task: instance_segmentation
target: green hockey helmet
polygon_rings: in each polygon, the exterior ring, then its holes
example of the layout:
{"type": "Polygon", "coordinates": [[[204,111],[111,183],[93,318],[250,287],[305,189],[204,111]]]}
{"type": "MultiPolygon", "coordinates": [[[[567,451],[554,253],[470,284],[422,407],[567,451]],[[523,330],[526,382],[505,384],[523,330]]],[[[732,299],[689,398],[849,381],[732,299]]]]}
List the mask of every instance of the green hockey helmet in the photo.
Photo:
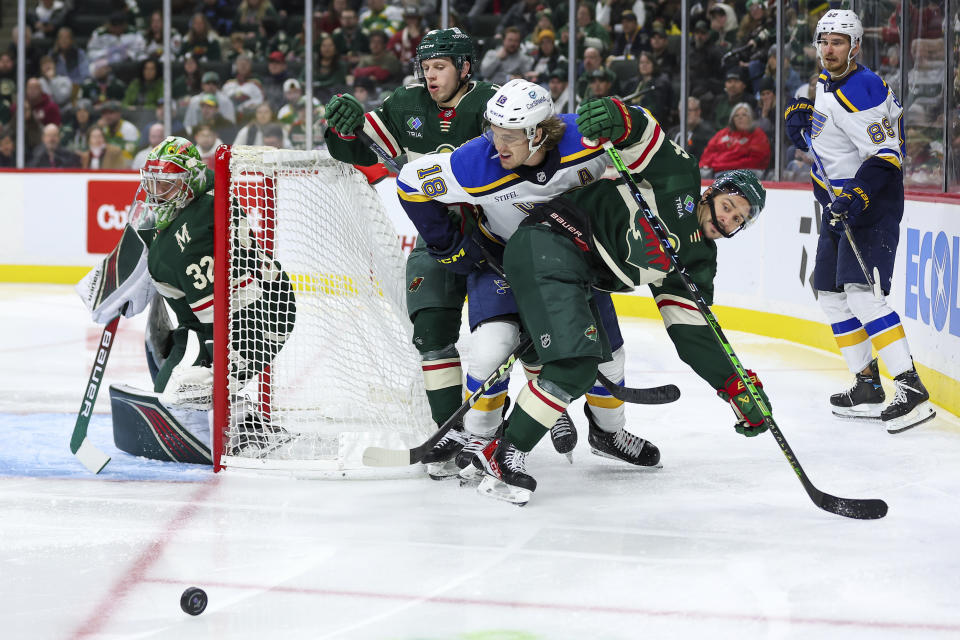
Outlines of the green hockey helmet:
{"type": "Polygon", "coordinates": [[[417,48],[415,63],[415,69],[418,78],[423,79],[423,74],[421,62],[431,59],[442,57],[450,57],[458,73],[463,71],[465,61],[470,63],[470,74],[472,75],[475,65],[475,49],[473,39],[458,28],[454,27],[446,29],[435,29],[425,34],[417,48]]]}
{"type": "Polygon", "coordinates": [[[141,187],[146,194],[145,205],[138,212],[137,219],[131,221],[136,228],[141,230],[155,228],[161,230],[169,226],[181,210],[191,201],[206,190],[206,167],[196,146],[184,137],[169,136],[149,153],[144,166],[141,170],[141,187]]]}
{"type": "Polygon", "coordinates": [[[752,224],[759,216],[765,205],[765,199],[766,193],[758,178],[752,171],[744,169],[738,169],[723,173],[710,185],[716,191],[740,195],[746,199],[750,207],[748,217],[738,231],[752,224]]]}

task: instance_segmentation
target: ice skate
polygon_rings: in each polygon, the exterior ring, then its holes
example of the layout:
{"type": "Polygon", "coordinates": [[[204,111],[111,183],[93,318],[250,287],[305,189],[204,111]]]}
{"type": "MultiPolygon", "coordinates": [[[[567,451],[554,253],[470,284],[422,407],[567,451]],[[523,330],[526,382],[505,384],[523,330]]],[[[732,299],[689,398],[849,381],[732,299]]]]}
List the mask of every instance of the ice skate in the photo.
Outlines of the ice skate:
{"type": "Polygon", "coordinates": [[[595,423],[589,406],[585,405],[584,410],[589,422],[589,429],[588,440],[592,452],[596,455],[624,461],[637,466],[659,468],[660,453],[657,447],[650,442],[631,434],[621,427],[617,432],[612,433],[603,431],[595,423]]]}
{"type": "Polygon", "coordinates": [[[867,373],[857,373],[855,383],[851,388],[843,392],[835,394],[830,397],[833,414],[843,418],[876,419],[880,418],[883,403],[885,399],[885,394],[881,384],[877,359],[875,358],[869,363],[867,373]]]}
{"type": "Polygon", "coordinates": [[[574,424],[567,411],[564,410],[550,429],[551,440],[555,449],[558,453],[566,455],[569,461],[572,465],[572,452],[576,445],[578,440],[577,432],[574,424]]]}
{"type": "Polygon", "coordinates": [[[258,412],[250,411],[237,423],[232,440],[232,450],[234,455],[249,458],[261,458],[267,454],[290,441],[291,437],[284,429],[264,422],[258,412]]]}
{"type": "Polygon", "coordinates": [[[525,464],[526,454],[507,441],[499,438],[490,442],[481,453],[473,458],[472,465],[485,474],[478,487],[479,493],[520,506],[526,505],[536,488],[536,480],[526,473],[525,464]]]}
{"type": "Polygon", "coordinates": [[[911,369],[895,377],[894,382],[896,389],[894,398],[888,406],[884,408],[880,416],[883,423],[889,433],[894,434],[907,430],[934,418],[936,414],[929,402],[929,394],[920,380],[915,368],[911,369]]]}
{"type": "Polygon", "coordinates": [[[443,480],[456,478],[460,470],[456,463],[455,458],[467,442],[468,436],[463,429],[462,422],[452,428],[435,444],[433,448],[424,455],[420,462],[426,465],[428,474],[433,480],[443,480]]]}
{"type": "Polygon", "coordinates": [[[483,472],[472,464],[473,457],[477,455],[494,439],[502,437],[508,423],[506,417],[510,404],[510,398],[507,397],[501,414],[502,420],[496,431],[490,437],[467,433],[469,439],[467,443],[456,457],[456,463],[459,468],[460,487],[469,486],[475,486],[482,480],[483,472]]]}

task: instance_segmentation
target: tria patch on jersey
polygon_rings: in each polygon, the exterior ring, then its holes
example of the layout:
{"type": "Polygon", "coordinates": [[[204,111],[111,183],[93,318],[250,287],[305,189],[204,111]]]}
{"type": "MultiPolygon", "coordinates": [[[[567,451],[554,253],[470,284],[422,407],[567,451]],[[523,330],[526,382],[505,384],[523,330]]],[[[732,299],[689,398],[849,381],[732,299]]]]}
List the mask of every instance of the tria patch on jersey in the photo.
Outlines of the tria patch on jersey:
{"type": "Polygon", "coordinates": [[[408,292],[414,292],[418,290],[422,284],[425,279],[421,276],[416,276],[410,283],[408,287],[408,292]]]}
{"type": "Polygon", "coordinates": [[[415,130],[419,129],[423,125],[422,121],[419,117],[415,116],[411,116],[406,123],[410,129],[415,130]]]}

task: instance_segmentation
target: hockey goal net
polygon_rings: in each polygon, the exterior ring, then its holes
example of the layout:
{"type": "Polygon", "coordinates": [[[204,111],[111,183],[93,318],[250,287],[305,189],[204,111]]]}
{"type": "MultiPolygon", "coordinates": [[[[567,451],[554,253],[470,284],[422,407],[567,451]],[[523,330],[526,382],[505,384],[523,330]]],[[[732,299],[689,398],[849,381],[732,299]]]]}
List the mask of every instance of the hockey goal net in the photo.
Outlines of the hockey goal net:
{"type": "Polygon", "coordinates": [[[377,193],[356,169],[331,159],[325,152],[306,152],[257,147],[220,147],[216,160],[215,336],[213,453],[215,470],[237,468],[364,476],[361,454],[368,445],[405,449],[421,443],[432,431],[417,353],[411,343],[411,328],[405,309],[404,260],[397,234],[377,193]],[[295,317],[262,319],[238,310],[250,304],[248,278],[270,278],[271,263],[287,275],[295,300],[295,317]],[[242,381],[232,374],[241,360],[266,363],[254,367],[256,373],[242,381]],[[238,236],[255,243],[259,265],[242,264],[250,258],[239,249],[238,236]],[[278,353],[256,353],[271,338],[283,344],[278,353]],[[293,330],[284,336],[263,336],[288,321],[293,330]]]}

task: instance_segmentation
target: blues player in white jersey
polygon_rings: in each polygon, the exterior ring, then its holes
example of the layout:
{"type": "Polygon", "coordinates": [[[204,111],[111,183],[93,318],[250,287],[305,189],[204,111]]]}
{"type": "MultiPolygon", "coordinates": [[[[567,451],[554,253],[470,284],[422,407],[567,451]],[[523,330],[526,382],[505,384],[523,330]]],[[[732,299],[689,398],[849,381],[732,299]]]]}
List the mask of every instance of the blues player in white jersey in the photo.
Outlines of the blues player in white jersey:
{"type": "MultiPolygon", "coordinates": [[[[469,324],[474,335],[467,370],[468,393],[474,391],[505,359],[518,342],[520,326],[517,308],[508,285],[485,264],[480,242],[499,259],[504,245],[535,204],[545,202],[570,189],[600,180],[609,165],[603,148],[581,138],[573,114],[554,114],[550,94],[538,85],[519,79],[508,82],[488,101],[485,117],[490,126],[486,133],[448,154],[420,158],[405,165],[397,180],[399,200],[434,256],[448,267],[468,274],[469,324]],[[466,202],[483,209],[478,231],[466,234],[449,222],[445,204],[466,202]]],[[[466,476],[474,472],[469,459],[494,438],[507,390],[507,380],[489,390],[465,417],[463,437],[466,445],[456,459],[466,476]]],[[[656,121],[638,131],[632,124],[630,110],[617,100],[606,98],[593,101],[592,108],[623,122],[626,133],[615,142],[627,164],[638,168],[666,138],[656,121]]],[[[624,360],[623,343],[609,294],[596,291],[594,295],[614,357],[599,367],[601,373],[614,382],[623,383],[624,360]]],[[[598,383],[586,394],[591,424],[611,434],[622,430],[626,422],[623,405],[598,383]]],[[[622,460],[642,466],[656,466],[660,453],[648,442],[642,459],[624,452],[622,460]]],[[[527,376],[534,380],[540,368],[524,363],[527,376]]],[[[549,340],[550,336],[532,336],[536,340],[549,340]]],[[[559,420],[570,420],[564,411],[559,420]]]]}
{"type": "Polygon", "coordinates": [[[864,28],[853,10],[830,10],[819,20],[814,41],[823,69],[817,84],[815,102],[803,99],[790,103],[785,113],[787,132],[800,150],[808,150],[802,134],[808,132],[826,175],[819,175],[816,165],[811,172],[815,195],[824,210],[813,281],[841,352],[856,380],[852,388],[829,398],[835,414],[846,417],[881,419],[889,433],[898,433],[934,417],[928,394],[914,366],[900,317],[883,298],[874,295],[839,220],[845,216],[869,272],[876,274],[884,294],[889,293],[904,204],[902,165],[904,159],[903,110],[892,90],[877,74],[857,62],[864,28]],[[895,379],[896,395],[887,408],[881,408],[884,399],[874,347],[895,379]],[[835,200],[832,204],[826,189],[833,185],[835,200]]]}

